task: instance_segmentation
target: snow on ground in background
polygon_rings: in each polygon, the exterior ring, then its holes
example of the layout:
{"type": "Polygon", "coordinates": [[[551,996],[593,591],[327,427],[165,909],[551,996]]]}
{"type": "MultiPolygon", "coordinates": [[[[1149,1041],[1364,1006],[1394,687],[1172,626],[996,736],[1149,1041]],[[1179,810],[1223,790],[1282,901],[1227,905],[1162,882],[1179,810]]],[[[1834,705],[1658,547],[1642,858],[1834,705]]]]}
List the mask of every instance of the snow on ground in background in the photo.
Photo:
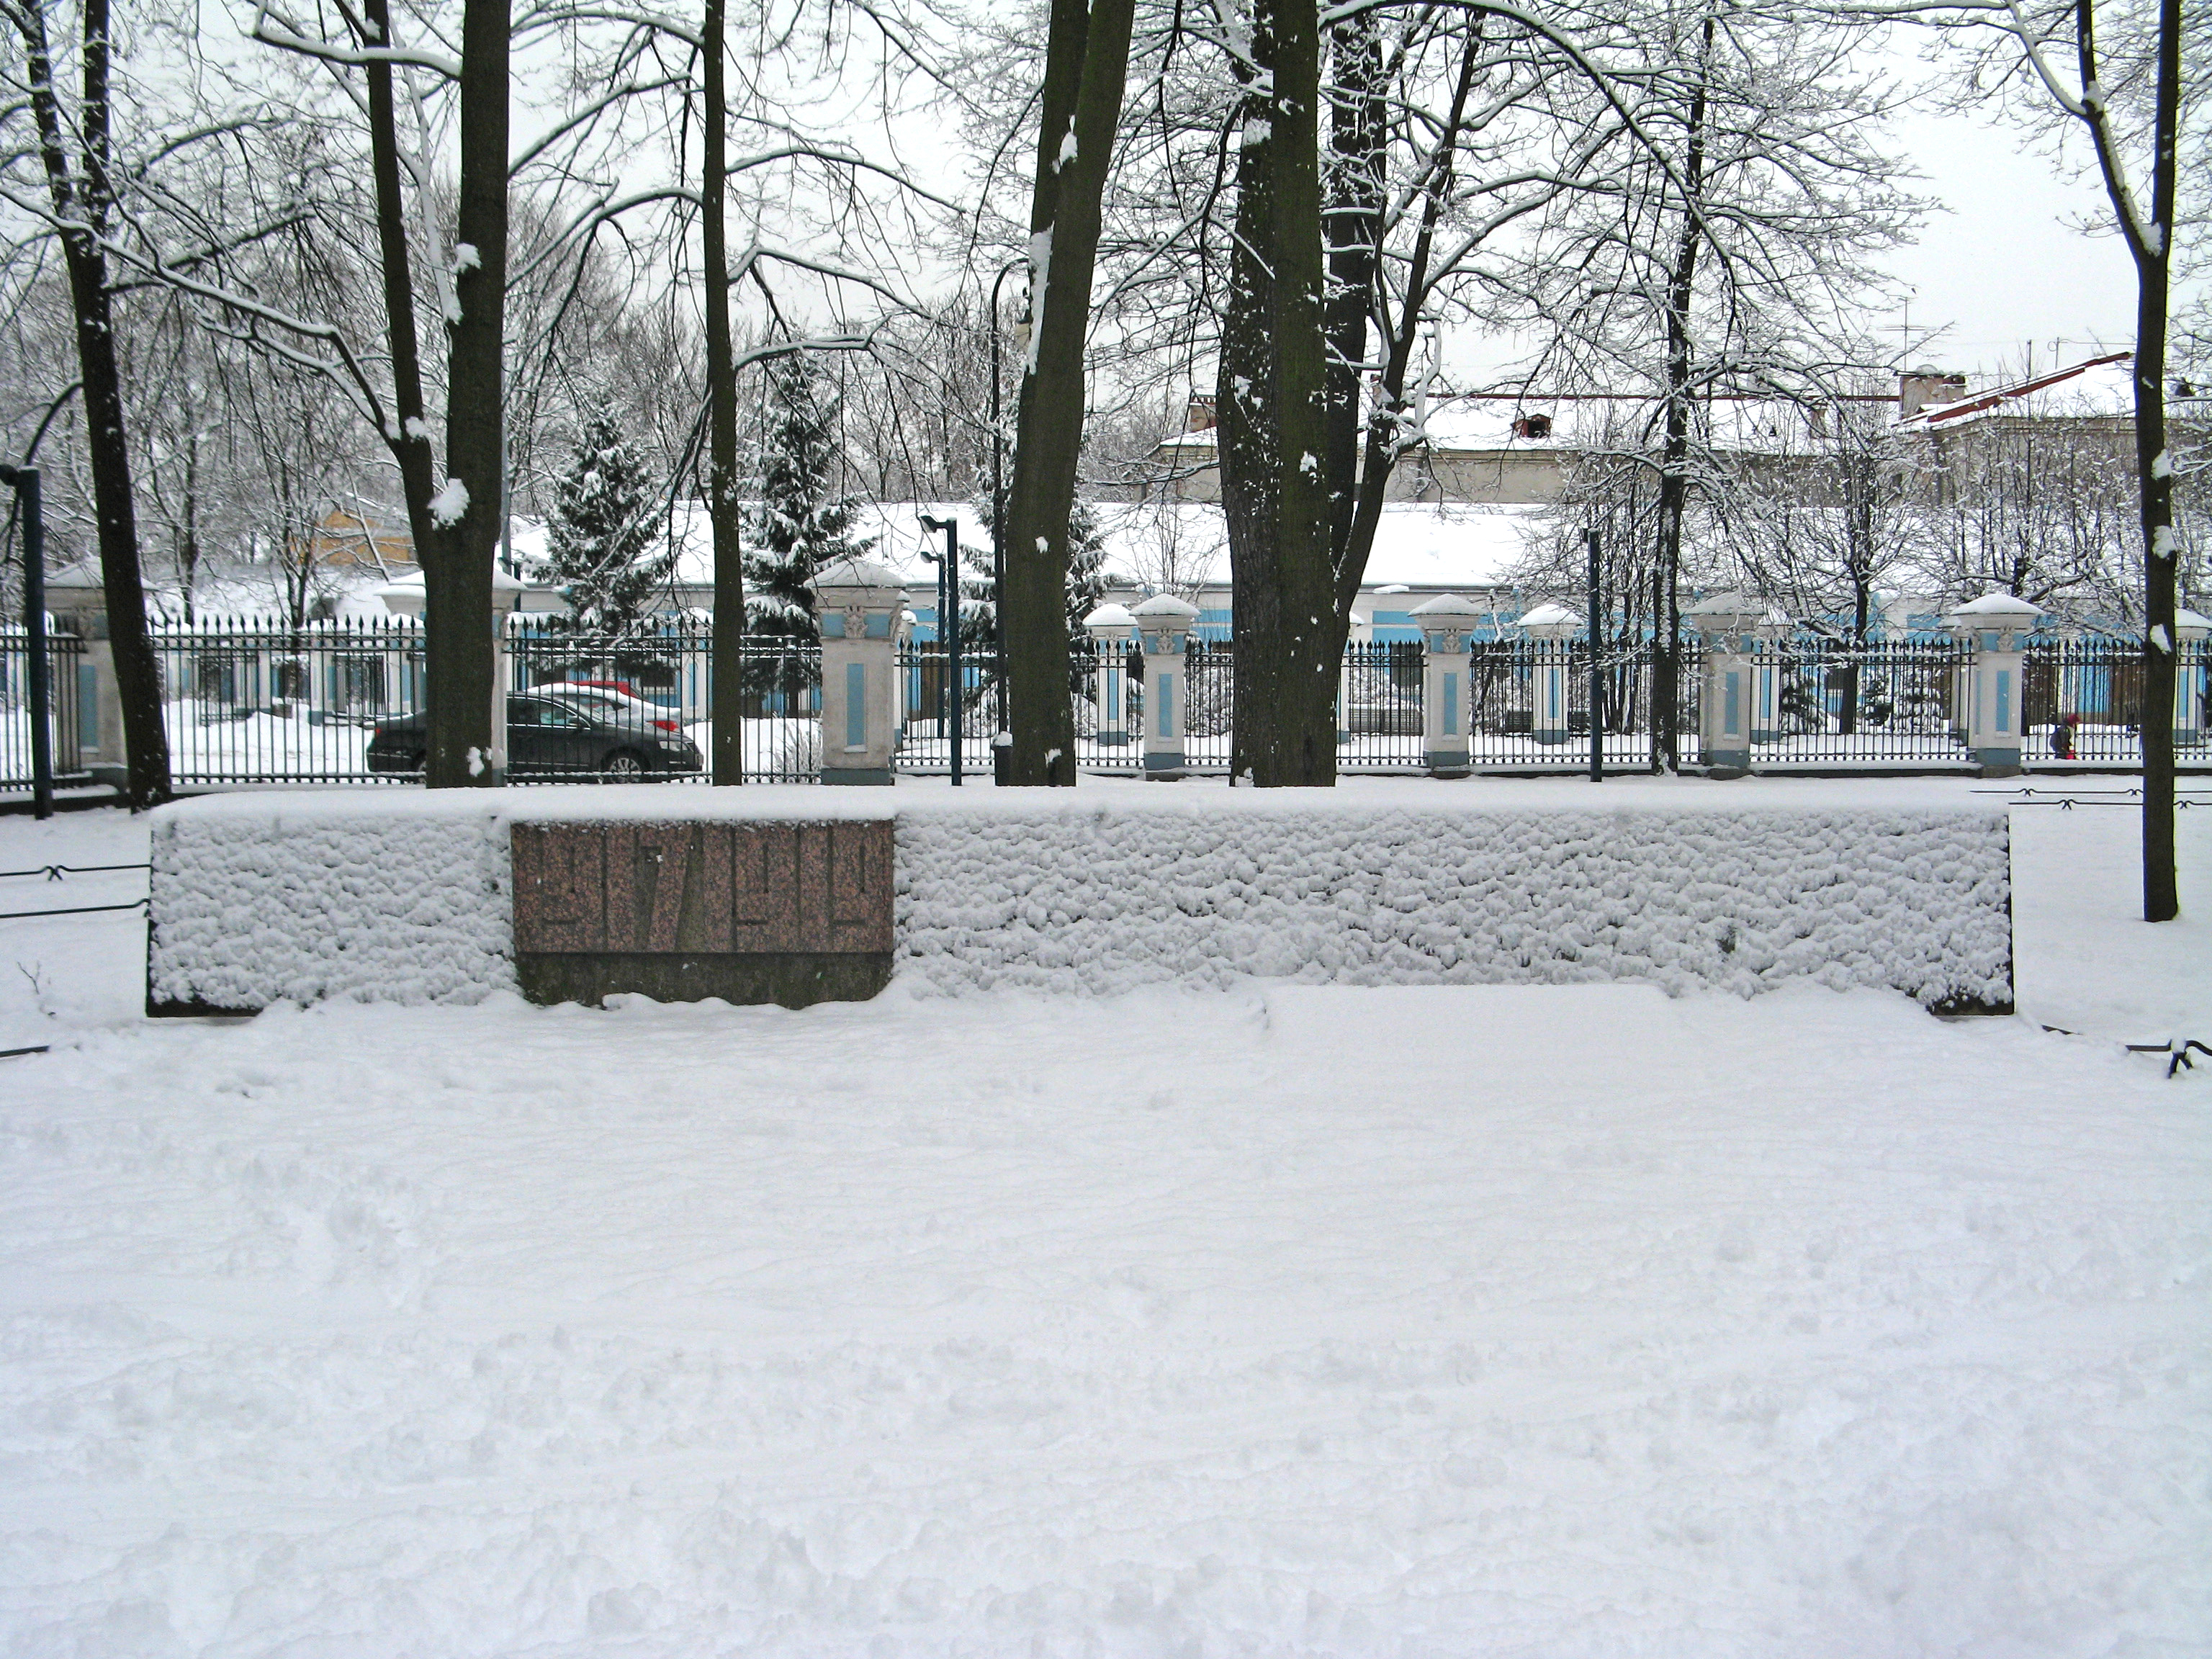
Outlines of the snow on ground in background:
{"type": "MultiPolygon", "coordinates": [[[[137,1024],[143,1017],[146,923],[143,909],[103,914],[0,921],[0,1049],[75,1039],[86,1030],[137,1024]]],[[[64,812],[42,823],[27,817],[0,817],[0,871],[37,870],[57,863],[80,866],[143,863],[149,858],[147,822],[118,810],[64,812]]],[[[0,911],[46,910],[130,902],[148,894],[148,872],[129,870],[50,878],[42,873],[0,878],[0,911]]]]}
{"type": "MultiPolygon", "coordinates": [[[[2141,817],[2137,805],[2018,809],[2011,814],[2016,893],[2015,935],[2017,1006],[2024,1015],[2063,1028],[2146,1043],[2191,1036],[2212,1044],[2212,799],[2175,815],[2181,917],[2154,927],[2142,922],[2141,817]]],[[[2201,781],[2184,780],[2184,793],[2212,795],[2201,781]]]]}
{"type": "MultiPolygon", "coordinates": [[[[0,924],[16,955],[43,951],[66,1049],[0,1066],[0,1654],[1080,1654],[1983,1655],[2202,1652],[2211,1622],[2210,1079],[2016,1020],[1933,1021],[1899,996],[1796,987],[1748,1002],[1624,987],[1251,989],[1061,1002],[1006,994],[809,1010],[327,1007],[235,1024],[138,1022],[137,919],[0,924]]],[[[0,867],[143,850],[143,825],[109,813],[0,822],[0,867]]],[[[2022,865],[2022,916],[2035,916],[2052,870],[2122,892],[2130,848],[2097,825],[2128,813],[2039,813],[2076,840],[2022,865]]],[[[2050,927],[2021,972],[2100,976],[2114,1000],[2159,965],[2118,927],[2058,963],[2050,927]]],[[[2192,894],[2212,849],[2185,817],[2192,894]]]]}

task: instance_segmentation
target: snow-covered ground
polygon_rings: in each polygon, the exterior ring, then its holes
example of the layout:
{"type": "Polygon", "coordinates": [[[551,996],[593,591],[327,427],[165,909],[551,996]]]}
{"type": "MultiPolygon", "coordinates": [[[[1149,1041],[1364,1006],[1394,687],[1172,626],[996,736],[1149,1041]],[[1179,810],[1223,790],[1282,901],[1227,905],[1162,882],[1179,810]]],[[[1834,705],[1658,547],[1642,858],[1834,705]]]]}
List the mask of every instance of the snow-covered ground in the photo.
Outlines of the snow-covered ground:
{"type": "MultiPolygon", "coordinates": [[[[0,1046],[56,1045],[0,1066],[0,1653],[27,1655],[2179,1655],[2212,1651],[2212,1068],[2173,1080],[2121,1041],[2212,1030],[2212,807],[2182,816],[2186,921],[2133,924],[2132,811],[2032,807],[2014,813],[2022,1018],[1941,1023],[1893,994],[1791,988],[1750,1000],[1620,987],[1237,989],[1059,1001],[998,994],[810,1010],[325,1007],[236,1024],[143,1022],[137,915],[0,923],[0,1046]]],[[[0,822],[0,868],[143,858],[143,830],[108,813],[0,822]]],[[[1966,782],[1724,785],[1760,805],[1843,788],[1870,806],[1971,793],[1966,782]]],[[[17,908],[136,897],[129,874],[4,883],[17,908]]]]}

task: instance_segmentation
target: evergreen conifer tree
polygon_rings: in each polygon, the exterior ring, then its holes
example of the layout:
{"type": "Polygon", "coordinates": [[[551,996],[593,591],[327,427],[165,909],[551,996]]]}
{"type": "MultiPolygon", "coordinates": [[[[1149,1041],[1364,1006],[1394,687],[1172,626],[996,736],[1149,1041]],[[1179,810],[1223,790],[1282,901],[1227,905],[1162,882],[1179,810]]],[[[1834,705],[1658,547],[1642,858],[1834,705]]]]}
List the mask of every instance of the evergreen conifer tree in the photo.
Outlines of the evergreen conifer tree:
{"type": "Polygon", "coordinates": [[[802,354],[787,358],[769,371],[770,412],[753,484],[757,502],[746,509],[747,546],[744,562],[748,634],[752,639],[810,646],[819,639],[811,583],[817,570],[841,559],[866,554],[873,543],[852,535],[854,500],[835,492],[839,408],[835,393],[820,368],[802,354]]]}
{"type": "Polygon", "coordinates": [[[602,413],[588,419],[567,472],[556,483],[548,528],[548,574],[567,593],[570,609],[567,628],[595,641],[613,642],[634,632],[656,592],[666,584],[673,567],[673,545],[657,554],[653,550],[659,527],[648,509],[653,495],[642,462],[629,447],[613,420],[602,413]]]}

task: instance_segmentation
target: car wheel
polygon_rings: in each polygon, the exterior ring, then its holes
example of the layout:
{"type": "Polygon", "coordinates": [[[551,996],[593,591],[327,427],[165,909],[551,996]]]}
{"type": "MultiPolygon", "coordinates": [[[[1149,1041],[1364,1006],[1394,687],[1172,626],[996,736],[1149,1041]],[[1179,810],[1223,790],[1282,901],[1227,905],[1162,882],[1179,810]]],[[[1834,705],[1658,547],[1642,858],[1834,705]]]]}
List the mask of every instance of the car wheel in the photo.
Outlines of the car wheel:
{"type": "Polygon", "coordinates": [[[602,766],[603,774],[611,781],[621,782],[636,781],[645,775],[647,769],[641,757],[633,751],[623,749],[607,757],[602,766]]]}

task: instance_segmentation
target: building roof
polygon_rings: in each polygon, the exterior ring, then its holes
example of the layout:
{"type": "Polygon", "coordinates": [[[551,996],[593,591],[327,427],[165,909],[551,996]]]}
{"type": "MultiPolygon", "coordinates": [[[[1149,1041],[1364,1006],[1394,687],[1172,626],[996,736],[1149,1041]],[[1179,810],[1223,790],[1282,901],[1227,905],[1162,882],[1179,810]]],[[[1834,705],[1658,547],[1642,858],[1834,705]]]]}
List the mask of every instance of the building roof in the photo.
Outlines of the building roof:
{"type": "Polygon", "coordinates": [[[2131,352],[2119,351],[1929,407],[1895,425],[1900,433],[1935,433],[1993,417],[2014,416],[2132,419],[2135,408],[2131,352]]]}

